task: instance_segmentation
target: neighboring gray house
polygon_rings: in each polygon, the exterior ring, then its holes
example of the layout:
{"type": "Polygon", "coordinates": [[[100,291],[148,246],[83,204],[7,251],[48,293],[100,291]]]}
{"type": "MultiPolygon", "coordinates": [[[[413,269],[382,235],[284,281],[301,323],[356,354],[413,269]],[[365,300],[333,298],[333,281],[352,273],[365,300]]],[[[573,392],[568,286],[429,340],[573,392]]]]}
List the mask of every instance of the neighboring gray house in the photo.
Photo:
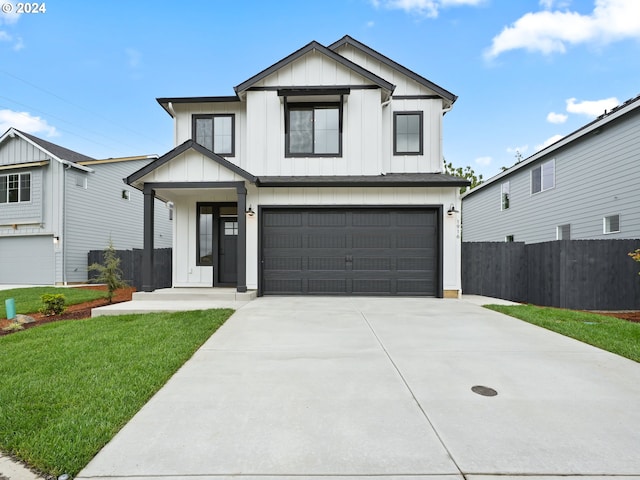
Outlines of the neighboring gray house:
{"type": "Polygon", "coordinates": [[[463,242],[498,241],[514,241],[530,243],[570,239],[640,239],[640,95],[600,116],[595,120],[466,193],[462,198],[463,242]]]}
{"type": "MultiPolygon", "coordinates": [[[[153,161],[156,157],[134,157],[97,160],[59,146],[11,127],[0,138],[0,284],[53,284],[82,283],[87,281],[87,251],[104,249],[111,238],[116,249],[143,248],[143,197],[141,193],[123,183],[123,178],[153,161]]],[[[169,209],[159,199],[156,203],[155,228],[156,247],[170,247],[172,230],[169,209]]]]}

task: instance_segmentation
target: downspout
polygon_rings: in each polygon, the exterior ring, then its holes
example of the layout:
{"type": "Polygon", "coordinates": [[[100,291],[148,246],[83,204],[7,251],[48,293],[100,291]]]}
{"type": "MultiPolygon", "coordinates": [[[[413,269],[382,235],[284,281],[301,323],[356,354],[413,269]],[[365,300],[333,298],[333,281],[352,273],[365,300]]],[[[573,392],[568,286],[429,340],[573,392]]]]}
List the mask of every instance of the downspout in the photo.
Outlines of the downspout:
{"type": "MultiPolygon", "coordinates": [[[[177,121],[175,110],[174,110],[172,102],[168,102],[167,107],[167,109],[170,113],[173,119],[174,123],[174,145],[178,145],[177,121]]],[[[195,138],[195,135],[193,135],[193,138],[195,138]]]]}
{"type": "MultiPolygon", "coordinates": [[[[442,121],[440,124],[440,144],[442,150],[443,141],[443,134],[442,121]]],[[[452,103],[449,107],[445,108],[442,109],[442,116],[443,116],[447,113],[452,110],[453,106],[453,104],[452,103]]],[[[443,151],[441,151],[441,159],[442,157],[441,164],[441,172],[444,172],[444,155],[443,151]]]]}
{"type": "Polygon", "coordinates": [[[66,252],[67,252],[66,231],[67,230],[66,225],[67,220],[66,211],[66,183],[67,185],[66,176],[66,172],[71,168],[71,164],[65,163],[63,166],[63,177],[62,200],[62,206],[61,210],[62,220],[62,233],[61,237],[62,247],[62,275],[63,285],[67,287],[67,278],[66,261],[67,257],[66,252]]]}
{"type": "MultiPolygon", "coordinates": [[[[384,175],[387,173],[385,167],[384,169],[384,164],[385,160],[383,159],[383,155],[380,155],[379,165],[381,174],[384,175]]],[[[389,105],[391,103],[392,99],[390,96],[389,99],[381,104],[381,106],[383,109],[389,105]]],[[[391,118],[390,123],[394,122],[391,118]]],[[[393,129],[393,126],[390,127],[393,129]]]]}

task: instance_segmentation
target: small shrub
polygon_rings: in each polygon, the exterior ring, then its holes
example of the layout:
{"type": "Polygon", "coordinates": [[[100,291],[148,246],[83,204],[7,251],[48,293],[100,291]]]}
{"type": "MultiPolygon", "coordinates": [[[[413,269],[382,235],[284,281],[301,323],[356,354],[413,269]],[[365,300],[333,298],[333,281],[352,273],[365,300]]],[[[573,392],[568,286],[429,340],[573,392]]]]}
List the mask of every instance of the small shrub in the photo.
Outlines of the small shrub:
{"type": "MultiPolygon", "coordinates": [[[[628,253],[628,254],[631,258],[637,262],[640,262],[640,249],[637,249],[633,252],[628,253]]],[[[639,274],[640,276],[640,271],[639,274]]]]}
{"type": "Polygon", "coordinates": [[[21,324],[17,322],[12,322],[12,323],[8,325],[2,329],[4,331],[13,332],[17,331],[24,330],[24,326],[21,324]]]}
{"type": "Polygon", "coordinates": [[[39,311],[43,314],[49,316],[54,315],[58,315],[64,312],[65,308],[65,298],[63,294],[45,294],[41,296],[43,304],[39,311]]]}
{"type": "Polygon", "coordinates": [[[111,305],[113,299],[114,293],[117,289],[127,286],[127,282],[122,279],[122,272],[120,268],[120,258],[118,258],[116,251],[111,240],[104,251],[104,264],[94,263],[88,267],[89,271],[98,271],[98,276],[90,281],[96,283],[103,283],[107,285],[108,292],[107,295],[108,301],[111,305]]]}

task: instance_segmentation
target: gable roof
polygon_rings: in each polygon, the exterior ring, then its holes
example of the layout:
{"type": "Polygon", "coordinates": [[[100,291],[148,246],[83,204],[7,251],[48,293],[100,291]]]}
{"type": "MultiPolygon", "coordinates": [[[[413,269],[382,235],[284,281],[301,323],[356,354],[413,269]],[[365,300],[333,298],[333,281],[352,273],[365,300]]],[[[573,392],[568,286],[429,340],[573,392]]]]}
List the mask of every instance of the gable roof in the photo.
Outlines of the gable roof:
{"type": "Polygon", "coordinates": [[[340,64],[352,70],[391,94],[396,87],[386,80],[371,72],[322,45],[316,41],[313,41],[276,63],[233,88],[238,96],[261,80],[308,53],[314,50],[330,58],[340,64]]]}
{"type": "Polygon", "coordinates": [[[252,183],[256,182],[257,178],[238,166],[202,146],[191,139],[189,139],[157,159],[143,167],[124,179],[125,183],[131,185],[138,180],[190,149],[194,150],[209,158],[222,166],[235,173],[252,183]]]}
{"type": "Polygon", "coordinates": [[[626,115],[636,111],[640,112],[640,95],[626,101],[598,117],[594,120],[527,158],[489,179],[483,183],[466,192],[462,196],[463,199],[496,182],[507,177],[539,160],[552,155],[562,148],[592,133],[597,133],[608,124],[626,115]]]}
{"type": "Polygon", "coordinates": [[[33,135],[23,132],[12,127],[0,137],[0,144],[8,138],[12,138],[17,136],[44,152],[60,163],[67,164],[83,171],[91,172],[94,171],[78,162],[86,162],[95,161],[95,159],[58,145],[47,141],[33,135]]]}
{"type": "Polygon", "coordinates": [[[458,97],[445,89],[414,72],[358,41],[347,35],[327,47],[331,50],[334,51],[345,45],[349,45],[363,52],[379,61],[385,65],[405,75],[420,84],[432,90],[445,99],[450,101],[452,105],[456,101],[458,97]]]}

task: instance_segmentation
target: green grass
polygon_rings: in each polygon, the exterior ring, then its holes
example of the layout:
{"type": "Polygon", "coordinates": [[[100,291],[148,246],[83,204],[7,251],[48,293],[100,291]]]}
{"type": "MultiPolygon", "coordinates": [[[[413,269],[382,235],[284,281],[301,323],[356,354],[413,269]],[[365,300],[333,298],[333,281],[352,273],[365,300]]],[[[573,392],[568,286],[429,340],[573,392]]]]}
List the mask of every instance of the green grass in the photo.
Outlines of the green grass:
{"type": "Polygon", "coordinates": [[[578,311],[528,305],[509,306],[495,305],[486,305],[485,307],[517,318],[589,344],[638,362],[640,362],[640,324],[612,317],[578,311]]]}
{"type": "Polygon", "coordinates": [[[203,311],[98,317],[93,319],[55,322],[0,338],[0,449],[26,462],[29,466],[49,475],[69,474],[74,477],[94,456],[234,311],[229,309],[203,311]]]}
{"type": "Polygon", "coordinates": [[[65,305],[72,305],[82,303],[100,298],[106,298],[106,291],[95,290],[91,289],[56,287],[33,287],[29,288],[20,288],[0,291],[0,318],[6,318],[5,299],[12,298],[15,300],[16,312],[22,314],[36,313],[42,305],[41,296],[44,294],[65,294],[65,305]]]}

